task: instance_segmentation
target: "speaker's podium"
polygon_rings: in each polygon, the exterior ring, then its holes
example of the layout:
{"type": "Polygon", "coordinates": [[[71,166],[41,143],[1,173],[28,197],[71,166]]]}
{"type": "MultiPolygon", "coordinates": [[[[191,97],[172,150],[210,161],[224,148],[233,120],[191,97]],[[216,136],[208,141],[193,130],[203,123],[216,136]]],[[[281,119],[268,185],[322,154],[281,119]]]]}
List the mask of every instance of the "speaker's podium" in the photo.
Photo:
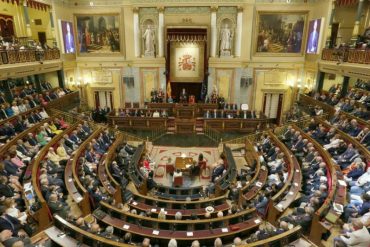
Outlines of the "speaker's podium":
{"type": "Polygon", "coordinates": [[[176,132],[179,133],[193,133],[195,130],[195,122],[196,106],[193,104],[182,104],[178,103],[180,104],[176,104],[174,109],[176,118],[176,132]]]}

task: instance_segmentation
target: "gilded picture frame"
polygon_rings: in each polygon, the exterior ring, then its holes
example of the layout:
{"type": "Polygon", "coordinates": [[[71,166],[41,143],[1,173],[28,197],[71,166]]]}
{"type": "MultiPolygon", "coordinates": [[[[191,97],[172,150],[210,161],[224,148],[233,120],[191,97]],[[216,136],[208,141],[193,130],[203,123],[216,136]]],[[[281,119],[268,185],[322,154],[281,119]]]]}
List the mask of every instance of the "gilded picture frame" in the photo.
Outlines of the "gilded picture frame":
{"type": "Polygon", "coordinates": [[[267,11],[257,11],[256,20],[256,27],[254,33],[253,52],[255,56],[303,56],[306,47],[307,25],[308,11],[287,11],[283,12],[267,11]]]}
{"type": "Polygon", "coordinates": [[[123,40],[123,25],[122,27],[123,20],[120,13],[76,13],[74,17],[75,41],[76,45],[76,52],[78,56],[94,57],[97,56],[122,56],[124,47],[123,40]]]}
{"type": "Polygon", "coordinates": [[[171,42],[170,49],[170,82],[187,82],[202,83],[204,79],[204,57],[205,43],[203,42],[192,43],[180,42],[171,42]]]}

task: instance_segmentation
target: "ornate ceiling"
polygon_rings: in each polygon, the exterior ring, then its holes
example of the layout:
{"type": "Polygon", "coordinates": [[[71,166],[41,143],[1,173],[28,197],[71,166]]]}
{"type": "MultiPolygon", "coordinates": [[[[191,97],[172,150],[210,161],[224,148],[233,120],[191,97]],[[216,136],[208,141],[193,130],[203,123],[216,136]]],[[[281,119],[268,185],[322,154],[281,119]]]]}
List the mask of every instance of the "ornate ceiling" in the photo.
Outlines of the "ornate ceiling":
{"type": "Polygon", "coordinates": [[[176,4],[179,5],[190,5],[193,3],[197,5],[203,4],[207,5],[214,4],[218,5],[239,4],[246,4],[262,3],[285,4],[291,4],[314,3],[320,0],[201,0],[197,1],[191,0],[50,0],[56,4],[60,4],[74,6],[109,6],[132,5],[167,5],[165,4],[172,5],[176,4]]]}

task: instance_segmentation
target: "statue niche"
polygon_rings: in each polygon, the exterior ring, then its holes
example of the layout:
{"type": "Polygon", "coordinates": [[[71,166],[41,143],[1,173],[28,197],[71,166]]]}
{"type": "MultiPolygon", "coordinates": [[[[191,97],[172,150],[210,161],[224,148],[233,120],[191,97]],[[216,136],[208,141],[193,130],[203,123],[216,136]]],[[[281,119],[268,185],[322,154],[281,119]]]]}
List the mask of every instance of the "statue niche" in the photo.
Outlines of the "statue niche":
{"type": "Polygon", "coordinates": [[[220,22],[219,35],[219,56],[222,57],[228,57],[232,55],[233,45],[234,32],[235,26],[232,21],[231,19],[225,18],[220,22]]]}
{"type": "Polygon", "coordinates": [[[143,53],[144,57],[155,57],[156,53],[156,45],[157,47],[156,40],[156,27],[154,24],[153,20],[149,19],[148,19],[143,22],[142,27],[142,44],[143,53]]]}

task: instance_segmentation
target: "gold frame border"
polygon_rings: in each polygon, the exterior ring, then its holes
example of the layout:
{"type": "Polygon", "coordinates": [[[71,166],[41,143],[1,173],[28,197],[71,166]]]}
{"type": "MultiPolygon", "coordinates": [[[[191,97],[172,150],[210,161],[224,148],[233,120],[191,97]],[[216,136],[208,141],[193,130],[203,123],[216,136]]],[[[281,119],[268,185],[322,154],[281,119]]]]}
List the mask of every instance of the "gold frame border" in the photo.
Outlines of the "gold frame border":
{"type": "Polygon", "coordinates": [[[176,82],[174,83],[181,82],[198,83],[202,83],[204,78],[204,58],[205,46],[205,42],[202,42],[198,43],[199,47],[199,54],[203,54],[201,59],[199,59],[199,66],[201,66],[200,76],[196,77],[176,77],[174,74],[174,69],[172,69],[177,60],[176,61],[175,54],[175,49],[180,47],[180,42],[170,42],[170,63],[169,67],[170,71],[170,82],[176,82]]]}
{"type": "Polygon", "coordinates": [[[307,36],[307,23],[309,11],[271,11],[261,10],[256,12],[255,27],[253,32],[252,51],[253,56],[264,57],[297,57],[304,56],[304,53],[307,41],[306,42],[307,36]],[[260,16],[260,15],[264,14],[280,14],[280,15],[284,14],[288,15],[289,14],[303,15],[304,17],[304,25],[302,39],[301,47],[301,51],[298,53],[284,53],[262,52],[257,52],[257,36],[259,32],[260,16]]]}
{"type": "Polygon", "coordinates": [[[110,13],[106,13],[102,12],[104,13],[74,13],[73,18],[73,24],[75,35],[76,52],[76,56],[83,57],[100,57],[113,56],[115,57],[124,56],[124,52],[123,51],[125,47],[124,38],[124,19],[122,15],[122,13],[118,12],[110,13]],[[119,52],[101,53],[81,53],[79,50],[79,42],[77,24],[77,17],[79,17],[80,16],[118,16],[119,24],[119,38],[120,50],[119,52]],[[123,28],[122,26],[123,23],[123,28]]]}

